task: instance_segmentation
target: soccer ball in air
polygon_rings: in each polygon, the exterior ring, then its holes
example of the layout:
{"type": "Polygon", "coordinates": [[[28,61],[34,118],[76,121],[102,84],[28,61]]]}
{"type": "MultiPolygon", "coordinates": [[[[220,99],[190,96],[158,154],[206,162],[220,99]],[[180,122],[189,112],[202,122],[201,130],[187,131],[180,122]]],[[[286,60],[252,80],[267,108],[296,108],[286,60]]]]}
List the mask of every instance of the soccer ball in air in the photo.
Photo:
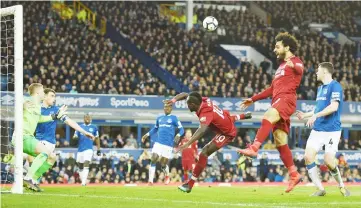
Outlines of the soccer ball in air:
{"type": "Polygon", "coordinates": [[[206,17],[203,21],[203,26],[206,30],[211,31],[212,31],[216,30],[218,26],[218,22],[216,18],[212,16],[210,16],[206,17]]]}

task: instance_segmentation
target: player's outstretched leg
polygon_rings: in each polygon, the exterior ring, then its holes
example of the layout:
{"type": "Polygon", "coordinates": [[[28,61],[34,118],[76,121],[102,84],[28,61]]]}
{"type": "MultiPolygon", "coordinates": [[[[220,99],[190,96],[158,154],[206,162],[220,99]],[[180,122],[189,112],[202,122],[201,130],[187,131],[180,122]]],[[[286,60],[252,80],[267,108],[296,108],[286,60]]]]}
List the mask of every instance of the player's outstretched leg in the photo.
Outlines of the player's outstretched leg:
{"type": "MultiPolygon", "coordinates": [[[[335,179],[337,182],[338,183],[341,194],[346,197],[351,195],[349,190],[347,189],[346,188],[344,184],[338,167],[335,163],[335,154],[334,152],[326,152],[324,160],[329,169],[331,174],[335,179]]],[[[327,149],[325,150],[327,151],[327,149]]]]}
{"type": "Polygon", "coordinates": [[[262,144],[268,136],[273,127],[273,124],[280,120],[280,116],[278,112],[275,108],[271,108],[267,110],[267,111],[264,115],[263,120],[262,120],[260,129],[257,132],[254,143],[251,145],[247,147],[249,148],[239,150],[238,152],[243,155],[252,157],[256,157],[260,148],[262,144]]]}
{"type": "Polygon", "coordinates": [[[208,158],[211,154],[219,149],[220,148],[216,146],[216,144],[211,141],[211,142],[206,145],[202,150],[202,151],[199,155],[199,159],[194,169],[190,180],[186,183],[177,188],[183,192],[190,193],[197,179],[202,172],[206,167],[208,158]]]}

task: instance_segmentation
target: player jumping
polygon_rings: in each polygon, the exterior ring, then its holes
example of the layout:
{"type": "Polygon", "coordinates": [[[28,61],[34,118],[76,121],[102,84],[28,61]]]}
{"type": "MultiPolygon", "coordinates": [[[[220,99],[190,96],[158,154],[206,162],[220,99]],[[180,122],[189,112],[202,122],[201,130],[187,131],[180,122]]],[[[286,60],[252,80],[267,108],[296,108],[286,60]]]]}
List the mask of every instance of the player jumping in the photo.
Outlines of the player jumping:
{"type": "MultiPolygon", "coordinates": [[[[40,141],[46,148],[50,150],[50,152],[54,153],[56,142],[55,136],[57,123],[57,120],[53,120],[48,122],[38,124],[36,130],[36,136],[35,134],[36,139],[40,141]]],[[[49,88],[45,88],[44,91],[45,95],[44,99],[42,103],[41,111],[41,115],[48,116],[54,113],[59,111],[59,107],[55,106],[55,101],[56,95],[55,91],[49,88]]],[[[36,183],[42,175],[46,172],[55,164],[56,158],[51,156],[55,154],[51,154],[48,159],[39,169],[35,174],[33,180],[34,180],[39,192],[40,189],[36,183]]],[[[61,121],[90,138],[90,139],[94,139],[94,136],[90,133],[87,132],[79,126],[76,122],[72,120],[66,115],[61,118],[61,121]]],[[[28,158],[29,161],[32,161],[31,155],[28,158]]]]}
{"type": "Polygon", "coordinates": [[[188,108],[191,112],[195,112],[198,117],[200,122],[200,126],[192,137],[188,142],[183,145],[179,147],[178,152],[182,151],[190,146],[194,142],[198,140],[203,137],[207,130],[211,130],[217,134],[208,144],[204,146],[200,154],[199,155],[199,159],[193,171],[191,179],[186,183],[178,187],[181,191],[189,193],[192,189],[195,182],[201,173],[206,167],[208,158],[211,154],[233,141],[237,133],[234,123],[236,120],[252,118],[250,113],[233,116],[231,116],[229,112],[221,109],[213,103],[210,99],[206,97],[202,97],[198,92],[192,92],[190,93],[181,93],[177,95],[171,100],[166,100],[163,102],[167,105],[171,105],[176,102],[182,100],[187,99],[188,108]]]}
{"type": "MultiPolygon", "coordinates": [[[[79,173],[82,185],[82,186],[86,186],[89,170],[90,162],[92,161],[93,151],[93,140],[90,139],[82,133],[78,131],[77,130],[74,134],[73,139],[79,139],[77,157],[76,161],[80,170],[79,173]]],[[[100,149],[100,145],[99,134],[97,126],[91,124],[92,120],[91,116],[89,114],[85,114],[84,117],[84,124],[81,124],[80,127],[95,137],[95,139],[97,147],[97,155],[100,156],[101,154],[100,149]]]]}
{"type": "MultiPolygon", "coordinates": [[[[191,170],[192,172],[195,166],[197,160],[198,162],[198,148],[197,141],[196,141],[193,143],[187,148],[182,151],[182,165],[184,173],[184,181],[188,181],[188,175],[191,170]]],[[[189,129],[188,129],[185,134],[185,136],[181,141],[179,145],[180,146],[181,146],[187,143],[191,139],[192,135],[192,131],[189,129]]]]}
{"type": "Polygon", "coordinates": [[[37,140],[34,136],[35,131],[38,123],[42,123],[52,121],[58,119],[63,120],[66,115],[66,106],[62,106],[59,110],[50,115],[46,116],[41,115],[41,102],[44,98],[44,92],[43,85],[38,83],[34,83],[29,86],[28,91],[31,97],[27,98],[24,98],[23,110],[23,128],[23,152],[27,154],[35,157],[35,158],[26,175],[23,180],[23,184],[25,188],[35,191],[39,191],[38,187],[34,184],[33,180],[36,174],[39,170],[41,168],[49,162],[49,158],[55,158],[55,154],[42,143],[37,140]]]}
{"type": "Polygon", "coordinates": [[[247,99],[241,103],[241,109],[245,109],[253,103],[255,102],[272,96],[272,106],[265,113],[261,123],[261,126],[256,135],[255,140],[252,145],[249,145],[247,149],[239,150],[239,153],[248,156],[256,156],[262,144],[268,136],[270,131],[273,130],[273,134],[277,148],[280,153],[280,157],[284,164],[288,169],[290,177],[288,188],[286,190],[287,193],[291,191],[302,179],[295,165],[294,165],[292,153],[288,145],[288,135],[290,127],[290,116],[295,112],[297,97],[296,90],[299,86],[302,78],[304,65],[300,59],[294,55],[298,47],[298,43],[294,36],[287,33],[280,33],[275,37],[276,43],[274,51],[276,54],[278,60],[282,61],[275,74],[274,80],[272,82],[271,86],[260,93],[252,97],[247,99]]]}
{"type": "Polygon", "coordinates": [[[165,175],[165,184],[169,184],[170,181],[169,174],[168,160],[172,157],[173,151],[174,143],[178,144],[180,137],[184,134],[184,130],[182,124],[175,115],[171,115],[172,106],[164,106],[164,111],[165,115],[160,116],[156,119],[156,123],[154,127],[146,134],[142,138],[143,144],[147,138],[153,134],[158,133],[158,138],[154,145],[152,149],[151,166],[149,169],[149,185],[152,185],[155,173],[156,168],[156,164],[159,159],[161,167],[165,175]],[[176,136],[176,128],[178,128],[179,132],[176,136]]]}
{"type": "Polygon", "coordinates": [[[308,118],[307,126],[313,128],[307,142],[304,158],[308,173],[314,184],[319,190],[310,196],[323,196],[327,194],[318,176],[317,167],[315,163],[316,154],[325,146],[324,162],[328,167],[331,174],[339,184],[340,191],[343,196],[350,196],[350,192],[345,187],[339,170],[335,161],[335,156],[338,150],[338,146],[341,134],[341,123],[340,118],[343,102],[343,92],[341,84],[335,80],[332,79],[332,74],[334,71],[333,63],[326,62],[319,64],[316,75],[317,75],[317,80],[322,82],[324,84],[318,88],[316,101],[316,106],[315,110],[307,113],[304,113],[300,111],[297,112],[297,117],[301,120],[308,118]]]}

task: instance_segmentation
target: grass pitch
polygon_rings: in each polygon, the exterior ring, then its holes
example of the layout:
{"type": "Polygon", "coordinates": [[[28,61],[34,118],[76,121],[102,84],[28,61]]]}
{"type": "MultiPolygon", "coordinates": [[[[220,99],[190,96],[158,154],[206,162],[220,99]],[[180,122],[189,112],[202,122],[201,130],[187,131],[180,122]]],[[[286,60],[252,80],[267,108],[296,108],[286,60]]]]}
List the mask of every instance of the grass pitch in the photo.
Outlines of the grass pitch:
{"type": "Polygon", "coordinates": [[[215,207],[219,208],[238,207],[276,207],[280,208],[299,207],[325,207],[330,208],[337,207],[361,207],[361,186],[353,186],[348,188],[353,196],[347,197],[343,197],[336,186],[326,186],[327,195],[323,197],[309,197],[315,191],[314,187],[299,186],[293,192],[288,194],[284,193],[285,186],[244,186],[230,187],[206,186],[194,187],[191,193],[188,194],[178,191],[176,186],[153,186],[149,187],[145,186],[130,187],[124,186],[90,186],[84,187],[78,186],[43,187],[45,191],[41,193],[35,193],[27,192],[23,195],[7,194],[2,194],[1,199],[1,208],[8,208],[88,208],[95,207],[110,208],[114,207],[121,208],[125,207],[138,208],[158,208],[163,207],[167,208],[202,207],[211,208],[215,207]]]}

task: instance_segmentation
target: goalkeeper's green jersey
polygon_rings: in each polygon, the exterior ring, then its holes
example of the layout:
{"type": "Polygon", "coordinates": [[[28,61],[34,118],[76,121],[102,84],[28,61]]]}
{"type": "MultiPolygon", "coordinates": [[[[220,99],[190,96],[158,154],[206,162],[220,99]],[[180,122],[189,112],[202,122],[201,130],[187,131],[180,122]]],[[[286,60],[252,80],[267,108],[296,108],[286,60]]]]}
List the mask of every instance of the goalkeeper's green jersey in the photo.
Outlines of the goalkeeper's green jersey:
{"type": "Polygon", "coordinates": [[[49,122],[49,121],[53,120],[51,116],[42,116],[41,113],[41,103],[36,102],[32,97],[25,97],[24,100],[25,102],[28,101],[32,102],[34,106],[31,107],[23,110],[23,135],[34,135],[38,122],[39,123],[49,122]]]}

